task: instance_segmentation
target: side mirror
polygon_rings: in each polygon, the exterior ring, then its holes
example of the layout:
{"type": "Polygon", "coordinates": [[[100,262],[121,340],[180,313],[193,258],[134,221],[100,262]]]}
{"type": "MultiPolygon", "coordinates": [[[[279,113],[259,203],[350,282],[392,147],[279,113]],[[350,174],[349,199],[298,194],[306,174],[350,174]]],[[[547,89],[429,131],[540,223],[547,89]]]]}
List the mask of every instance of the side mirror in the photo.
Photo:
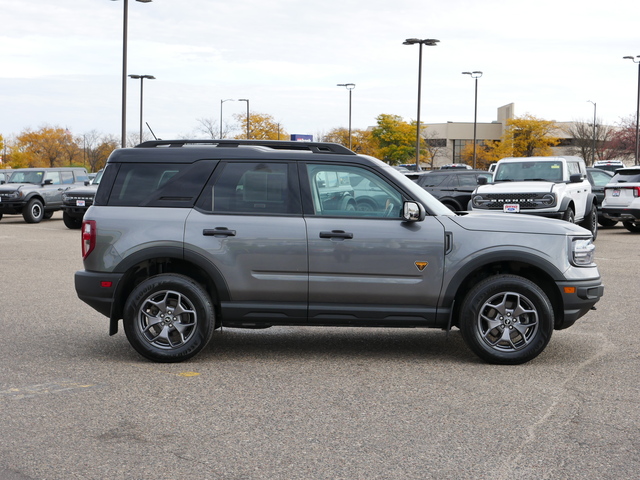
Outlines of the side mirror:
{"type": "Polygon", "coordinates": [[[488,181],[487,177],[483,176],[478,176],[477,179],[477,185],[481,185],[479,186],[485,185],[489,182],[488,181]]]}
{"type": "Polygon", "coordinates": [[[584,178],[582,175],[583,174],[574,174],[570,175],[569,183],[578,183],[582,182],[584,178]]]}
{"type": "Polygon", "coordinates": [[[403,217],[404,221],[411,222],[423,221],[426,216],[426,212],[424,207],[421,203],[410,201],[408,201],[403,203],[403,217]]]}
{"type": "Polygon", "coordinates": [[[53,180],[51,179],[46,179],[45,181],[44,179],[43,185],[49,185],[53,184],[53,180]]]}

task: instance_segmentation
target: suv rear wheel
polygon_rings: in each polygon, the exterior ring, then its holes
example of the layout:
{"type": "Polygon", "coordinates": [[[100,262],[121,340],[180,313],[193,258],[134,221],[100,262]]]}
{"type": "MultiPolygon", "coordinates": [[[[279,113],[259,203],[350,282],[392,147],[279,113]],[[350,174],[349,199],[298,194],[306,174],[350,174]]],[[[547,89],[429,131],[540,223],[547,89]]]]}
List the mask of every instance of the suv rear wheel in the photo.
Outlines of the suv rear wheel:
{"type": "Polygon", "coordinates": [[[625,221],[624,220],[623,225],[629,232],[636,233],[640,233],[640,224],[635,223],[630,221],[625,221]]]}
{"type": "Polygon", "coordinates": [[[460,327],[463,338],[470,349],[483,359],[491,363],[502,364],[521,364],[533,359],[543,351],[550,339],[553,331],[554,315],[550,301],[544,291],[532,282],[522,277],[511,275],[496,275],[482,281],[472,288],[465,298],[461,308],[460,327]]]}
{"type": "Polygon", "coordinates": [[[126,335],[130,343],[138,353],[149,359],[159,362],[179,362],[191,358],[206,346],[212,337],[215,321],[215,315],[212,302],[206,291],[198,284],[186,276],[174,274],[163,274],[149,278],[138,285],[132,292],[126,301],[123,320],[126,335]]]}
{"type": "Polygon", "coordinates": [[[598,223],[598,217],[596,205],[592,204],[590,212],[586,214],[581,226],[591,231],[594,241],[597,237],[598,223]]]}

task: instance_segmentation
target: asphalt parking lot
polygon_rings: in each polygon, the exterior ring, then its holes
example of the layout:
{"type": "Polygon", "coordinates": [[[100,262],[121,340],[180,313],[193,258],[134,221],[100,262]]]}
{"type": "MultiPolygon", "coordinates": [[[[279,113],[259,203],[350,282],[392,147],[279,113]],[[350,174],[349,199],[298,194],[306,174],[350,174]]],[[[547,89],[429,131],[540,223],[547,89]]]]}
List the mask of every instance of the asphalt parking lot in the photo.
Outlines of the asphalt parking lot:
{"type": "Polygon", "coordinates": [[[369,329],[279,327],[266,330],[223,330],[194,360],[180,364],[153,364],[137,355],[121,332],[109,338],[107,320],[76,298],[72,274],[81,267],[79,232],[66,229],[58,212],[53,219],[29,226],[19,216],[5,216],[0,222],[1,293],[0,328],[0,479],[222,479],[226,480],[255,479],[628,479],[640,477],[640,339],[639,312],[640,237],[619,226],[598,232],[597,261],[605,282],[605,296],[593,311],[568,330],[556,332],[543,355],[523,366],[495,366],[482,363],[466,348],[458,331],[369,329]]]}

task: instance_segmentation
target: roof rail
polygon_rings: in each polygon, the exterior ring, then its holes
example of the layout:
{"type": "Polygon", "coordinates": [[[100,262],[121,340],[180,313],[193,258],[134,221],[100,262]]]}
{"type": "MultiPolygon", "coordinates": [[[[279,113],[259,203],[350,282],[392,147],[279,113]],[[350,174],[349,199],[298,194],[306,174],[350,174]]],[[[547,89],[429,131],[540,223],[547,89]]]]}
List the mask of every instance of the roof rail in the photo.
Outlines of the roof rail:
{"type": "Polygon", "coordinates": [[[147,141],[140,144],[134,148],[176,147],[193,146],[206,146],[231,148],[243,146],[257,146],[285,150],[310,151],[314,153],[325,154],[341,154],[356,155],[356,153],[344,146],[336,143],[312,142],[287,141],[265,140],[249,140],[235,139],[231,140],[199,139],[181,139],[177,140],[167,140],[147,141]]]}

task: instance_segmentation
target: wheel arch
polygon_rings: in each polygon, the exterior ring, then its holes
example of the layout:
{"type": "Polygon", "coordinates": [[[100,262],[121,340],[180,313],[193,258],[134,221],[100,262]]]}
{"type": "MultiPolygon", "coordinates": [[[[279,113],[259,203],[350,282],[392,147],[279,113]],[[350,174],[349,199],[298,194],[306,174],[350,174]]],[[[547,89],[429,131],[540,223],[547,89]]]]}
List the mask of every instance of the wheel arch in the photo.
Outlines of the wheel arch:
{"type": "Polygon", "coordinates": [[[491,276],[502,274],[510,274],[520,276],[533,282],[541,288],[548,297],[553,307],[556,326],[561,325],[564,319],[562,297],[555,280],[562,278],[562,274],[554,265],[539,258],[534,255],[520,252],[510,254],[503,252],[495,252],[489,255],[467,262],[464,267],[457,272],[451,280],[443,296],[443,305],[453,305],[451,321],[452,325],[458,326],[461,307],[465,296],[473,286],[482,280],[491,276]]]}
{"type": "Polygon", "coordinates": [[[203,286],[210,296],[216,312],[216,321],[220,322],[220,302],[230,298],[228,286],[220,272],[215,266],[204,257],[194,252],[185,252],[181,247],[157,247],[135,253],[126,258],[114,271],[124,274],[117,285],[110,317],[110,335],[116,334],[118,330],[118,322],[123,316],[124,306],[127,299],[136,286],[146,279],[162,273],[173,273],[185,275],[203,286]]]}

